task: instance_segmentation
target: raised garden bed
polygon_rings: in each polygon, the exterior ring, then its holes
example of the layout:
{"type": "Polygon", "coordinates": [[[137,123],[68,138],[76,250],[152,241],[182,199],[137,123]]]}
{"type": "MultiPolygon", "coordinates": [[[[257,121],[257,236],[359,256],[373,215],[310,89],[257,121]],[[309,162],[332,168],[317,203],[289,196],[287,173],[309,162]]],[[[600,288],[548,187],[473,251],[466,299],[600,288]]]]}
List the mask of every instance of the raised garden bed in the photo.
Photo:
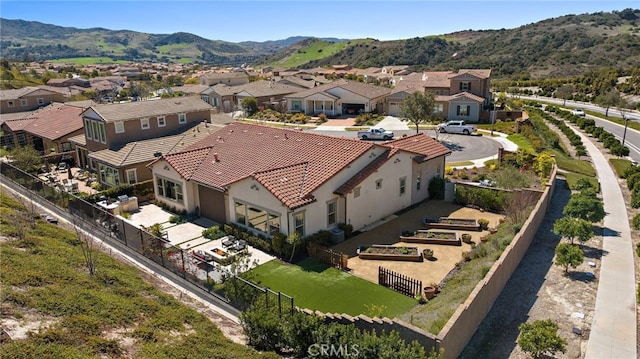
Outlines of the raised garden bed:
{"type": "Polygon", "coordinates": [[[415,243],[432,244],[451,245],[460,246],[462,245],[460,238],[456,232],[446,232],[427,230],[418,230],[414,231],[403,231],[400,235],[400,241],[405,242],[415,243]]]}
{"type": "Polygon", "coordinates": [[[426,217],[424,220],[424,225],[429,229],[443,229],[458,230],[477,231],[481,231],[480,225],[476,219],[460,218],[443,217],[437,218],[432,218],[426,217]]]}
{"type": "Polygon", "coordinates": [[[384,245],[372,245],[368,246],[364,245],[358,248],[357,252],[359,258],[364,259],[383,260],[406,261],[412,261],[417,262],[422,261],[422,255],[417,247],[392,246],[384,245]]]}

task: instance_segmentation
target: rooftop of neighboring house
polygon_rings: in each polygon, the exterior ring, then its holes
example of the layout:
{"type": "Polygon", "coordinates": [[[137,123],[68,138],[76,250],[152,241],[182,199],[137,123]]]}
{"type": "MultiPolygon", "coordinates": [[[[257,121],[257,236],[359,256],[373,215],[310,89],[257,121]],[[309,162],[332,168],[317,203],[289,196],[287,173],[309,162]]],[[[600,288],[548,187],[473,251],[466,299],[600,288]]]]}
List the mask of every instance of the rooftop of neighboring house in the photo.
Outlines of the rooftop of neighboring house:
{"type": "Polygon", "coordinates": [[[210,88],[211,87],[207,85],[193,84],[183,84],[185,85],[171,87],[172,92],[181,92],[187,94],[199,94],[210,88]]]}
{"type": "Polygon", "coordinates": [[[19,99],[26,95],[39,89],[38,87],[30,86],[18,89],[14,89],[0,90],[0,100],[14,100],[19,99]]]}
{"type": "Polygon", "coordinates": [[[167,114],[182,113],[211,110],[211,106],[198,97],[192,96],[170,98],[154,100],[107,104],[98,104],[89,108],[95,111],[105,122],[110,122],[141,118],[145,117],[162,116],[167,114]]]}
{"type": "Polygon", "coordinates": [[[483,79],[487,79],[490,77],[491,73],[491,69],[461,69],[456,73],[451,73],[450,77],[455,77],[459,75],[466,74],[470,74],[479,78],[483,79]]]}
{"type": "Polygon", "coordinates": [[[242,71],[243,72],[209,72],[203,75],[206,79],[212,80],[219,79],[241,78],[247,78],[248,76],[246,72],[242,71]]]}
{"type": "Polygon", "coordinates": [[[245,92],[249,94],[254,97],[264,97],[278,95],[284,95],[298,92],[302,90],[300,87],[272,81],[266,80],[260,80],[241,85],[233,86],[233,88],[237,88],[236,93],[240,93],[245,92]]]}
{"type": "Polygon", "coordinates": [[[70,134],[83,128],[83,121],[79,114],[85,109],[81,107],[58,103],[55,103],[35,111],[27,118],[5,122],[12,131],[22,130],[33,134],[37,136],[51,140],[55,140],[70,134]]]}
{"type": "Polygon", "coordinates": [[[377,98],[390,93],[391,89],[384,87],[363,83],[356,81],[350,81],[342,79],[325,84],[300,92],[299,92],[287,97],[304,98],[317,93],[325,92],[334,88],[339,87],[351,92],[369,99],[377,98]]]}
{"type": "Polygon", "coordinates": [[[123,167],[143,163],[147,163],[152,161],[157,157],[156,154],[168,154],[178,152],[210,135],[214,130],[210,124],[197,124],[191,128],[178,134],[151,139],[130,142],[117,149],[106,149],[90,153],[89,157],[108,164],[114,167],[123,167]]]}

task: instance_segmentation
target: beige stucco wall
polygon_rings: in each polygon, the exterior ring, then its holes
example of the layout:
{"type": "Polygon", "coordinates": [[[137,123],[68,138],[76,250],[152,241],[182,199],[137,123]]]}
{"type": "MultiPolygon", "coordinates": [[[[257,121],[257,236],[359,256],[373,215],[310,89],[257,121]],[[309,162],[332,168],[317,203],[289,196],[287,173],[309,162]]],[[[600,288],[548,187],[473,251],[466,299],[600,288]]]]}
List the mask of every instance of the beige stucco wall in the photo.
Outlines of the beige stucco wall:
{"type": "Polygon", "coordinates": [[[428,189],[429,183],[434,177],[443,177],[445,165],[445,156],[442,156],[423,163],[417,163],[413,161],[412,178],[411,182],[412,186],[411,195],[412,193],[412,204],[418,203],[430,197],[428,189]],[[421,186],[420,190],[417,190],[417,179],[419,176],[421,180],[421,186]]]}
{"type": "Polygon", "coordinates": [[[467,122],[473,123],[478,122],[479,118],[480,109],[481,105],[473,100],[459,99],[449,103],[447,119],[450,120],[463,120],[467,122]],[[457,106],[470,106],[469,116],[461,116],[457,115],[457,106]]]}
{"type": "Polygon", "coordinates": [[[151,168],[153,173],[154,189],[154,198],[176,208],[178,210],[185,210],[190,213],[194,211],[197,204],[195,194],[195,189],[196,185],[192,183],[188,183],[170,166],[163,159],[153,164],[151,168]],[[158,195],[156,181],[158,177],[162,177],[182,185],[183,193],[183,204],[158,195]]]}

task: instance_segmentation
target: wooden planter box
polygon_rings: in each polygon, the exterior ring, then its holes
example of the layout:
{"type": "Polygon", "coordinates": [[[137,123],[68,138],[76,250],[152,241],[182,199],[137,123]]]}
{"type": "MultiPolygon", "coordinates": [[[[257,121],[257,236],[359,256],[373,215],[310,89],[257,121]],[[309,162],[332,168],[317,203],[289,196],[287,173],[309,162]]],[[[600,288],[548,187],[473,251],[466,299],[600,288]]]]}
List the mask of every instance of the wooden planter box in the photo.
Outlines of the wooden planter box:
{"type": "Polygon", "coordinates": [[[427,230],[415,230],[412,234],[408,235],[405,233],[401,233],[400,237],[400,241],[413,243],[432,244],[451,245],[458,246],[462,245],[460,238],[456,232],[446,232],[427,230]]]}
{"type": "Polygon", "coordinates": [[[458,230],[477,231],[481,230],[480,226],[477,220],[473,219],[463,218],[459,218],[441,217],[436,219],[428,217],[424,219],[424,225],[429,229],[441,229],[458,230]]]}
{"type": "Polygon", "coordinates": [[[373,245],[369,246],[360,246],[357,252],[359,258],[371,260],[383,260],[406,261],[412,261],[417,262],[422,261],[422,255],[417,247],[406,247],[382,245],[373,245]],[[405,248],[409,253],[403,253],[401,248],[405,248]]]}

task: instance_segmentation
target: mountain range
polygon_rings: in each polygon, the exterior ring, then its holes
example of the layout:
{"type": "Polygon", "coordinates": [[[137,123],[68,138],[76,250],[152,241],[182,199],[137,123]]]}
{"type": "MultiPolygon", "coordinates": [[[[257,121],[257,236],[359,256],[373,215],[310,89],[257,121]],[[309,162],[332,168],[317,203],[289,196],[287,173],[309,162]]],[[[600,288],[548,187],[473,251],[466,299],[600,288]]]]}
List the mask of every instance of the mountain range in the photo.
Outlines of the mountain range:
{"type": "Polygon", "coordinates": [[[387,41],[372,39],[346,39],[330,38],[320,39],[307,36],[297,36],[275,41],[237,43],[206,39],[190,33],[150,34],[124,30],[115,31],[102,28],[83,29],[64,27],[32,21],[0,19],[2,57],[10,60],[35,61],[84,57],[96,57],[129,61],[188,62],[216,65],[240,65],[308,68],[337,64],[346,64],[361,68],[394,65],[412,65],[417,70],[454,70],[462,68],[491,68],[497,78],[530,78],[575,76],[592,69],[604,67],[628,68],[640,64],[640,9],[627,9],[619,11],[563,16],[525,25],[512,29],[462,31],[448,34],[387,41]]]}

